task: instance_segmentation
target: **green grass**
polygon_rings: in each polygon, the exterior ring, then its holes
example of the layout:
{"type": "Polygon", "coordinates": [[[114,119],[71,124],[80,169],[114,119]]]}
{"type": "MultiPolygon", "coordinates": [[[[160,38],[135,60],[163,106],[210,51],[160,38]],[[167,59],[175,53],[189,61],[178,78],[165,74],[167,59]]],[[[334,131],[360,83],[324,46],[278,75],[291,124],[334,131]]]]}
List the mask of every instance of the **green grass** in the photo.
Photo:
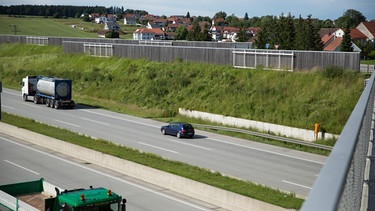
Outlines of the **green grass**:
{"type": "MultiPolygon", "coordinates": [[[[98,38],[97,32],[104,29],[104,24],[97,24],[93,22],[85,22],[80,19],[73,18],[63,19],[54,19],[50,17],[48,18],[43,17],[25,16],[10,17],[5,15],[0,15],[0,34],[14,34],[14,29],[13,25],[16,25],[17,32],[15,33],[18,35],[43,36],[74,37],[81,37],[98,38]],[[72,25],[77,26],[73,29],[72,25]]],[[[133,26],[125,26],[122,20],[118,21],[121,28],[121,32],[120,38],[125,39],[133,39],[133,32],[139,27],[133,26]]]]}
{"type": "Polygon", "coordinates": [[[174,174],[200,182],[249,197],[285,208],[292,209],[298,209],[301,207],[304,200],[296,197],[294,193],[287,193],[271,188],[265,186],[252,183],[252,182],[240,180],[226,176],[224,176],[219,173],[180,162],[166,159],[151,153],[140,152],[139,150],[117,145],[105,140],[95,140],[86,136],[79,135],[70,131],[50,126],[36,122],[33,120],[20,117],[6,113],[3,113],[2,120],[3,122],[25,129],[29,130],[52,137],[74,144],[87,148],[134,162],[157,169],[174,174]]]}
{"type": "Polygon", "coordinates": [[[72,28],[72,27],[59,22],[54,19],[50,18],[36,17],[21,17],[17,18],[3,15],[0,18],[0,34],[14,34],[14,29],[13,25],[16,25],[16,34],[19,35],[44,36],[59,36],[64,35],[67,37],[99,37],[94,33],[87,33],[81,30],[72,28]]]}
{"type": "Polygon", "coordinates": [[[88,103],[85,99],[96,99],[95,105],[109,109],[108,102],[116,105],[116,111],[123,111],[129,108],[138,108],[138,110],[153,111],[146,117],[157,118],[176,115],[178,108],[189,109],[260,121],[312,130],[315,122],[320,123],[322,128],[328,133],[339,134],[351,113],[363,89],[363,82],[367,75],[361,73],[333,68],[328,68],[323,71],[288,72],[243,69],[237,69],[227,66],[175,61],[167,63],[160,63],[143,60],[136,60],[125,58],[102,58],[74,54],[64,54],[59,46],[39,46],[16,44],[0,44],[0,79],[5,87],[19,88],[20,80],[27,75],[40,75],[66,77],[73,80],[73,98],[78,102],[88,103]]]}
{"type": "Polygon", "coordinates": [[[362,59],[361,64],[364,64],[375,65],[375,60],[363,60],[362,59]]]}

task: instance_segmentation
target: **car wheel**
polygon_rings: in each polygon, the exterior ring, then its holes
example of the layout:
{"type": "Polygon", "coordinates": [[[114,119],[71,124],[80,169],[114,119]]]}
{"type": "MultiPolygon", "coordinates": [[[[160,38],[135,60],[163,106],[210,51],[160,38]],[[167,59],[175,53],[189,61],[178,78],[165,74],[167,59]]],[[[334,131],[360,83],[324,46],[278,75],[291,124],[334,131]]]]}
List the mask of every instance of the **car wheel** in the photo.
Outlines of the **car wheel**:
{"type": "Polygon", "coordinates": [[[162,129],[161,132],[163,135],[166,135],[166,133],[164,129],[162,129]]]}
{"type": "Polygon", "coordinates": [[[176,134],[177,138],[181,138],[181,133],[179,132],[176,134]]]}

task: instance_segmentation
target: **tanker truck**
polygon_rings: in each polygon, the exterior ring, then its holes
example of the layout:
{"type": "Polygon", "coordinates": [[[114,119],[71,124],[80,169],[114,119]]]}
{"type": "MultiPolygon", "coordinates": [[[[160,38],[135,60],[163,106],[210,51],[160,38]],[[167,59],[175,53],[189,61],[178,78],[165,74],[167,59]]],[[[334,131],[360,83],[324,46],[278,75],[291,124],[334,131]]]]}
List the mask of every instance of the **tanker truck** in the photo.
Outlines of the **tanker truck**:
{"type": "Polygon", "coordinates": [[[82,188],[67,190],[59,188],[45,181],[43,178],[38,180],[16,183],[0,185],[0,210],[11,211],[89,211],[126,211],[126,199],[108,189],[102,187],[96,188],[90,187],[86,189],[82,188]]]}
{"type": "Polygon", "coordinates": [[[74,108],[75,104],[72,99],[72,82],[70,79],[66,79],[54,77],[34,76],[28,76],[23,78],[21,83],[22,89],[22,98],[24,101],[28,101],[30,96],[35,104],[42,103],[48,107],[57,108],[55,109],[64,108],[74,108]]]}

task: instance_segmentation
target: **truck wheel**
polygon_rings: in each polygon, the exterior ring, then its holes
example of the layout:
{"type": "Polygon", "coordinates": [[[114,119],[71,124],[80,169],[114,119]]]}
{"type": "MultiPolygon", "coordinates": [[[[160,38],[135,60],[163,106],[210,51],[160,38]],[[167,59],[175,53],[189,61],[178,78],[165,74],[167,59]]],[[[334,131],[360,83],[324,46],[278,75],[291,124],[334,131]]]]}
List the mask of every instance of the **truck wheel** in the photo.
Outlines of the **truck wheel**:
{"type": "Polygon", "coordinates": [[[51,104],[50,99],[46,99],[46,106],[49,107],[50,107],[50,102],[51,104]]]}
{"type": "Polygon", "coordinates": [[[54,106],[55,109],[59,109],[59,102],[57,101],[55,101],[54,106]]]}
{"type": "Polygon", "coordinates": [[[23,94],[22,98],[23,96],[23,101],[27,101],[27,96],[28,95],[24,94],[23,94]]]}
{"type": "Polygon", "coordinates": [[[35,94],[33,101],[35,104],[38,104],[38,98],[35,94]]]}

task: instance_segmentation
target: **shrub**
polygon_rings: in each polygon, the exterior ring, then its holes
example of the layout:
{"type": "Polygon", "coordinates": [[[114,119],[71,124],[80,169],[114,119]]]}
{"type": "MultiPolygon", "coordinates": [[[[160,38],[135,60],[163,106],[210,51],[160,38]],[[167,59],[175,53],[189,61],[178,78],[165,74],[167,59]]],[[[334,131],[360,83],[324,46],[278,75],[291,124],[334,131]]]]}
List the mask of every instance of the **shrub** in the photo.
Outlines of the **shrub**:
{"type": "Polygon", "coordinates": [[[323,73],[325,77],[330,78],[337,78],[342,76],[344,72],[343,68],[342,68],[335,66],[330,66],[332,67],[328,67],[323,70],[323,73]]]}
{"type": "Polygon", "coordinates": [[[107,33],[106,31],[105,37],[108,38],[119,38],[119,32],[115,31],[108,31],[107,33]]]}
{"type": "Polygon", "coordinates": [[[368,55],[369,59],[375,59],[375,50],[372,50],[368,55]]]}

